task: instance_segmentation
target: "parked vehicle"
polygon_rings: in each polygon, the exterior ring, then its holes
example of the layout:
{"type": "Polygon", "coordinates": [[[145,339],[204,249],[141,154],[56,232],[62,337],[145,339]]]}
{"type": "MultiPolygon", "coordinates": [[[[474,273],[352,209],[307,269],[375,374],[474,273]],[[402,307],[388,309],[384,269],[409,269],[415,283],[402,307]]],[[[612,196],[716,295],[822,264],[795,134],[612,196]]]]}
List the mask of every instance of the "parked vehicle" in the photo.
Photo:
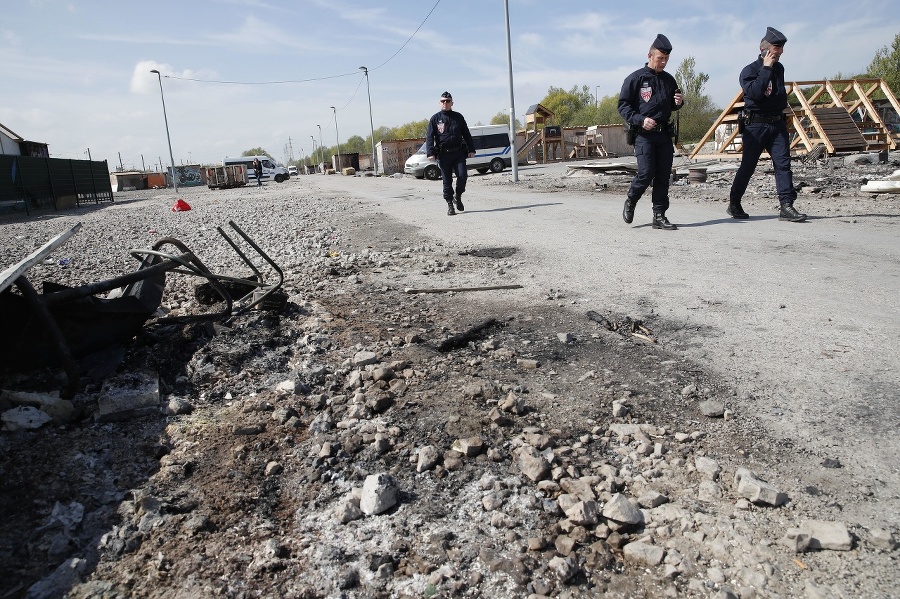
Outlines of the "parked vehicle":
{"type": "Polygon", "coordinates": [[[298,175],[298,170],[296,166],[292,165],[291,164],[288,168],[289,175],[293,177],[298,175]]]}
{"type": "Polygon", "coordinates": [[[261,155],[259,156],[244,156],[233,158],[225,158],[222,164],[226,166],[233,165],[243,165],[247,171],[248,181],[252,183],[256,183],[256,175],[253,166],[253,161],[258,158],[263,168],[262,181],[273,180],[280,183],[290,178],[290,174],[286,168],[278,164],[275,160],[268,156],[261,155]]]}
{"type": "MultiPolygon", "coordinates": [[[[472,158],[467,158],[466,163],[468,169],[473,169],[482,174],[491,171],[497,174],[513,164],[508,126],[503,125],[470,126],[470,132],[473,138],[476,156],[472,158]]],[[[426,155],[426,147],[424,143],[419,150],[406,161],[404,169],[405,174],[411,174],[418,178],[425,178],[431,180],[441,179],[441,173],[437,161],[429,161],[426,155]]]]}

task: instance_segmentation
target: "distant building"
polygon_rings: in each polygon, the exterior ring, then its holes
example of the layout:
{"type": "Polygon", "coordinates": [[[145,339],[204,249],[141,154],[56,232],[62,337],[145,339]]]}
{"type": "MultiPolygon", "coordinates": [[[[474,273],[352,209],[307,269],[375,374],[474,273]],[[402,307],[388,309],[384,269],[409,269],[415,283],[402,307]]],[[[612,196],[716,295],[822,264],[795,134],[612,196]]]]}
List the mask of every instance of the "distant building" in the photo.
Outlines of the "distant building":
{"type": "Polygon", "coordinates": [[[47,144],[43,143],[28,141],[1,124],[0,125],[0,155],[14,155],[38,157],[49,158],[49,152],[47,144]]]}

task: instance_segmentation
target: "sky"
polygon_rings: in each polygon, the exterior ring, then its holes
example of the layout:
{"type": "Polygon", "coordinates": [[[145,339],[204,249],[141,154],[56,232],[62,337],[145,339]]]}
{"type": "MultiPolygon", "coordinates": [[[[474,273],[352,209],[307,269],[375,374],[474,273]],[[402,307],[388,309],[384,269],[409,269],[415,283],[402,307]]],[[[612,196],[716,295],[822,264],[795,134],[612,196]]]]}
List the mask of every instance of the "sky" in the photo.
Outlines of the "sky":
{"type": "Polygon", "coordinates": [[[588,0],[507,0],[514,95],[510,103],[506,7],[504,0],[157,0],[150,2],[92,0],[12,0],[4,2],[0,28],[0,123],[27,140],[46,143],[53,158],[108,160],[110,169],[152,168],[169,163],[166,118],[175,164],[213,164],[259,146],[280,162],[312,154],[314,144],[332,146],[354,134],[366,138],[371,130],[366,78],[359,66],[368,67],[372,120],[376,129],[427,119],[439,109],[439,94],[448,90],[469,124],[488,124],[493,116],[513,106],[518,119],[551,88],[587,87],[601,98],[618,93],[624,78],[645,63],[647,50],[658,33],[665,33],[674,47],[667,70],[673,73],[687,56],[695,58],[697,71],[710,75],[704,91],[723,109],[739,91],[737,76],[742,67],[756,58],[767,25],[781,30],[788,39],[782,59],[788,81],[815,80],[864,72],[878,49],[890,45],[900,30],[900,13],[896,0],[811,0],[736,2],[729,0],[691,0],[627,2],[588,0]]]}

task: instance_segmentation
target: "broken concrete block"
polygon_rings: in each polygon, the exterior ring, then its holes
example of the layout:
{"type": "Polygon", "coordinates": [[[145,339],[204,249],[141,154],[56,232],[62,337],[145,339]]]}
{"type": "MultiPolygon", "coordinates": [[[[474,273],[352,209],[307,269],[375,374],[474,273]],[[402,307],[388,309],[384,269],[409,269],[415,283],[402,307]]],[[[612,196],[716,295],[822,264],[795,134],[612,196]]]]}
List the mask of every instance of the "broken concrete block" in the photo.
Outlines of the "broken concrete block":
{"type": "Polygon", "coordinates": [[[804,533],[809,535],[810,539],[808,549],[821,549],[841,551],[848,551],[852,549],[853,544],[853,540],[846,525],[842,523],[819,520],[809,520],[801,522],[799,529],[804,533]]]}
{"type": "Polygon", "coordinates": [[[624,546],[623,550],[623,554],[625,561],[642,566],[648,566],[653,567],[661,564],[665,556],[665,550],[661,547],[645,542],[633,542],[624,546]]]}
{"type": "Polygon", "coordinates": [[[20,406],[6,411],[1,416],[3,424],[3,430],[11,431],[36,429],[53,420],[48,414],[32,406],[20,406]]]}
{"type": "Polygon", "coordinates": [[[69,400],[60,399],[58,391],[47,393],[40,393],[5,390],[0,394],[0,400],[4,400],[16,405],[34,407],[49,415],[58,426],[70,423],[75,419],[76,411],[73,403],[69,400]]]}
{"type": "Polygon", "coordinates": [[[774,506],[778,506],[787,502],[788,498],[786,494],[780,491],[774,486],[767,482],[757,477],[757,475],[748,469],[742,467],[738,468],[734,476],[734,483],[737,487],[737,492],[742,496],[757,504],[765,504],[774,506]]]}
{"type": "Polygon", "coordinates": [[[99,422],[109,422],[125,420],[149,414],[159,410],[160,403],[159,378],[157,373],[148,371],[126,373],[110,379],[104,383],[98,398],[98,411],[94,418],[99,422]]]}

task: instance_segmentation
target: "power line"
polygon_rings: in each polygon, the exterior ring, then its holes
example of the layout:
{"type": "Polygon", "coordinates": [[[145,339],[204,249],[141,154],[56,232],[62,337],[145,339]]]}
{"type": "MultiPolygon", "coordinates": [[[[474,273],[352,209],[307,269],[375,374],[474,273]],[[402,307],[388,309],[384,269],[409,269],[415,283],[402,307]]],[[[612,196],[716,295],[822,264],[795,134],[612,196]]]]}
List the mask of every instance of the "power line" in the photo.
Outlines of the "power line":
{"type": "MultiPolygon", "coordinates": [[[[186,81],[227,85],[276,85],[306,83],[333,79],[355,75],[359,71],[354,72],[306,79],[256,82],[220,80],[210,80],[169,75],[162,76],[171,79],[186,81]]],[[[415,30],[396,52],[385,61],[371,70],[376,70],[386,65],[394,59],[408,44],[415,36],[424,25],[442,0],[437,0],[432,8],[415,30]]]]}

